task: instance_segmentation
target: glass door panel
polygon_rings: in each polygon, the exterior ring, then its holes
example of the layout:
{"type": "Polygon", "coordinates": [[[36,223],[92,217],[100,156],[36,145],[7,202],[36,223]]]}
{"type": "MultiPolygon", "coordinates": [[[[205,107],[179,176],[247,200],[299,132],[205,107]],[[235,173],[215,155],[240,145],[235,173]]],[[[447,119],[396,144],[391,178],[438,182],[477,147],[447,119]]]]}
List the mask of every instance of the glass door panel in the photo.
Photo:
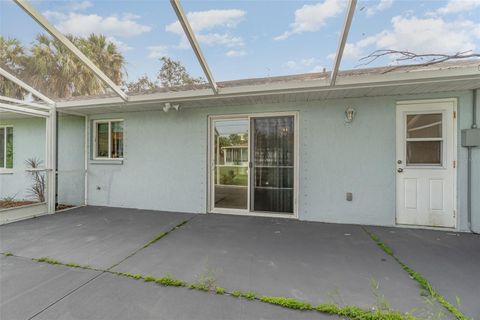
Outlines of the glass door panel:
{"type": "Polygon", "coordinates": [[[253,170],[252,177],[253,181],[252,192],[252,211],[263,212],[286,213],[291,215],[294,211],[294,116],[282,116],[280,117],[272,117],[252,118],[252,125],[253,149],[252,156],[253,170]]]}
{"type": "Polygon", "coordinates": [[[249,181],[248,168],[249,136],[248,138],[249,123],[248,119],[230,119],[228,120],[214,120],[213,125],[213,146],[214,169],[213,178],[214,208],[237,209],[248,210],[248,185],[249,181]]]}

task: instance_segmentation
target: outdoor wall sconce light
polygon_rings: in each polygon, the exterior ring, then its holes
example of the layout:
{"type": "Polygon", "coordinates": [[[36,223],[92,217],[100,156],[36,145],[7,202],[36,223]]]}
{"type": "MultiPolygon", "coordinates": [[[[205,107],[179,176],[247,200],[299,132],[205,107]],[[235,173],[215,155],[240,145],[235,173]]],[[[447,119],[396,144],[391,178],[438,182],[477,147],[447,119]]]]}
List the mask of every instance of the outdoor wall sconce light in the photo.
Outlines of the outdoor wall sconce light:
{"type": "Polygon", "coordinates": [[[356,113],[355,109],[351,107],[348,107],[345,111],[345,123],[347,124],[351,124],[353,121],[355,117],[355,113],[356,113]]]}
{"type": "Polygon", "coordinates": [[[180,107],[179,104],[176,104],[172,105],[171,103],[167,102],[163,108],[163,111],[166,113],[172,108],[176,110],[177,111],[179,111],[180,107]]]}

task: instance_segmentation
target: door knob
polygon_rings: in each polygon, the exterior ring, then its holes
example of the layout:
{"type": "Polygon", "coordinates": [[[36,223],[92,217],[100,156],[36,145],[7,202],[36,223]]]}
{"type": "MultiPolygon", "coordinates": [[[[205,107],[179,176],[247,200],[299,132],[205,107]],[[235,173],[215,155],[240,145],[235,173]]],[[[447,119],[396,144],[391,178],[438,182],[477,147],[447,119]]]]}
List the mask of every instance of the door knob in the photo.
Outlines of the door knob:
{"type": "Polygon", "coordinates": [[[398,173],[402,173],[403,172],[403,168],[398,168],[397,171],[398,173]]]}

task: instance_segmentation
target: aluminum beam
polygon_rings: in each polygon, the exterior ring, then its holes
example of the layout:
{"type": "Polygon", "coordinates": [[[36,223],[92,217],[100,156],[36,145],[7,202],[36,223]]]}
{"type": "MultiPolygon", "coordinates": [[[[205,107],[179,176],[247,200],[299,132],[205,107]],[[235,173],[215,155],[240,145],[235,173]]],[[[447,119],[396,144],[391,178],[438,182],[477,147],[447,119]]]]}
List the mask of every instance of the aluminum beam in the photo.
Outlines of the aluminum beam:
{"type": "Polygon", "coordinates": [[[15,3],[20,7],[44,28],[48,32],[54,37],[65,45],[70,51],[73,54],[82,62],[98,77],[103,81],[115,92],[125,101],[128,101],[128,95],[124,93],[118,85],[117,85],[86,56],[66,37],[59,31],[42,15],[32,6],[25,0],[14,0],[15,3]]]}
{"type": "Polygon", "coordinates": [[[2,68],[0,66],[0,75],[11,81],[24,89],[28,92],[45,102],[50,105],[54,105],[56,103],[55,102],[24,82],[13,75],[2,68]]]}
{"type": "Polygon", "coordinates": [[[202,52],[199,44],[184,12],[179,0],[169,0],[173,8],[184,31],[187,38],[188,39],[195,54],[214,93],[218,95],[218,87],[214,79],[210,69],[204,56],[202,52]]]}
{"type": "Polygon", "coordinates": [[[35,110],[14,105],[8,104],[0,103],[0,110],[4,110],[26,115],[42,117],[47,118],[49,117],[49,113],[47,112],[35,110]]]}
{"type": "Polygon", "coordinates": [[[28,106],[32,107],[46,110],[50,110],[50,106],[24,101],[17,99],[12,98],[3,96],[0,96],[0,101],[4,101],[14,103],[17,105],[22,106],[28,106]]]}
{"type": "Polygon", "coordinates": [[[46,189],[47,193],[46,194],[47,209],[49,214],[55,213],[56,205],[56,185],[57,181],[56,176],[57,142],[57,117],[56,108],[54,105],[49,112],[49,116],[46,120],[46,162],[45,162],[47,170],[46,174],[47,178],[46,189]]]}
{"type": "Polygon", "coordinates": [[[341,61],[346,43],[353,18],[357,2],[357,0],[350,0],[349,2],[345,19],[336,54],[334,62],[334,66],[331,74],[330,83],[330,87],[335,85],[341,61]]]}

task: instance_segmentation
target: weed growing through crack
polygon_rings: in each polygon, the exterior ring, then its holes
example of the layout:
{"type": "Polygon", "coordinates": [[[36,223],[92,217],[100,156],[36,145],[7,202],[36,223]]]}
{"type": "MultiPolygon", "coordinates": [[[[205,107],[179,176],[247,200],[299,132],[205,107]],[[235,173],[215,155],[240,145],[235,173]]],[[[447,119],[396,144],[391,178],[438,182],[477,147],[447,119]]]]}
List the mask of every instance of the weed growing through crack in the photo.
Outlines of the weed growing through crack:
{"type": "Polygon", "coordinates": [[[391,309],[391,306],[389,302],[386,298],[380,291],[380,286],[379,281],[372,277],[370,281],[370,284],[372,292],[376,300],[376,309],[382,311],[387,311],[391,309]]]}
{"type": "Polygon", "coordinates": [[[11,256],[12,256],[14,255],[10,252],[6,252],[5,251],[4,256],[8,256],[6,257],[11,256]]]}
{"type": "Polygon", "coordinates": [[[222,295],[226,293],[226,290],[224,288],[220,287],[216,287],[215,292],[217,294],[222,295]]]}
{"type": "Polygon", "coordinates": [[[404,263],[397,257],[394,255],[394,251],[387,245],[382,242],[378,236],[369,231],[365,227],[363,229],[369,236],[382,250],[396,260],[400,265],[410,276],[414,280],[427,292],[429,296],[436,300],[438,302],[446,309],[455,316],[456,319],[461,320],[471,320],[464,315],[461,311],[435,290],[425,277],[419,273],[415,271],[404,263]]]}
{"type": "Polygon", "coordinates": [[[157,279],[155,277],[151,276],[146,276],[142,279],[146,282],[155,282],[157,279]]]}
{"type": "Polygon", "coordinates": [[[245,298],[249,300],[253,300],[257,299],[257,296],[255,292],[251,291],[234,290],[231,294],[234,297],[241,298],[239,297],[245,298]]]}
{"type": "Polygon", "coordinates": [[[310,303],[292,298],[282,297],[266,296],[262,296],[258,299],[261,301],[267,303],[281,306],[286,308],[298,310],[311,310],[315,309],[313,307],[310,303]]]}
{"type": "Polygon", "coordinates": [[[166,286],[184,287],[188,285],[187,284],[185,281],[173,278],[170,274],[166,274],[165,276],[160,278],[156,280],[156,283],[166,286]]]}

